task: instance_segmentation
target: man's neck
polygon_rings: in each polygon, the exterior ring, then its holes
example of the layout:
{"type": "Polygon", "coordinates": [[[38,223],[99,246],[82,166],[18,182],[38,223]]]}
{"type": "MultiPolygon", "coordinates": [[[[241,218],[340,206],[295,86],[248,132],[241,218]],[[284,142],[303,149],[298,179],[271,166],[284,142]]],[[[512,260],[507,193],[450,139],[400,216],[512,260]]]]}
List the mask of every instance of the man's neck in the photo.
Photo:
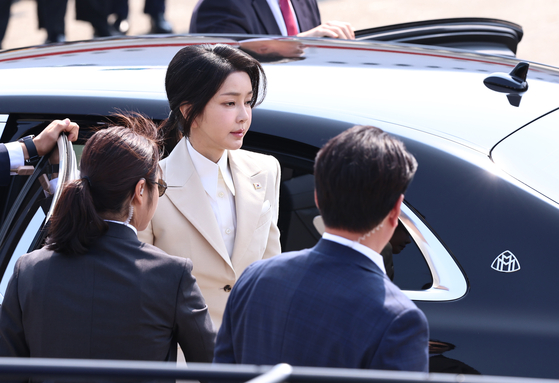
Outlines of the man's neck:
{"type": "Polygon", "coordinates": [[[352,232],[345,230],[326,227],[325,232],[330,234],[339,236],[346,239],[357,242],[369,248],[378,253],[380,253],[385,246],[388,242],[391,236],[383,227],[378,231],[367,236],[362,233],[358,233],[352,232]]]}

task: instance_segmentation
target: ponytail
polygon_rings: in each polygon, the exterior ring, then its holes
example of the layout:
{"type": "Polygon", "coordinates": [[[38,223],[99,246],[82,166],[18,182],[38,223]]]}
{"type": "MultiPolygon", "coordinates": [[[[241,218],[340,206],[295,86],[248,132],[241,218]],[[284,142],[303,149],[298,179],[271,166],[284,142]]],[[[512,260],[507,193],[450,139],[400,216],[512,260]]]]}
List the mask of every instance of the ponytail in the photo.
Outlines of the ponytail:
{"type": "MultiPolygon", "coordinates": [[[[115,116],[124,126],[113,126],[96,132],[87,142],[83,150],[80,163],[81,179],[69,182],[64,187],[60,198],[54,210],[48,233],[47,245],[48,249],[65,254],[83,254],[109,229],[104,217],[126,216],[137,184],[142,178],[154,186],[158,175],[158,163],[160,156],[158,130],[151,120],[137,113],[129,112],[129,115],[120,114],[115,116]]],[[[148,188],[148,194],[153,193],[153,188],[148,188]]]]}
{"type": "Polygon", "coordinates": [[[182,116],[179,108],[175,111],[171,111],[168,118],[161,122],[158,129],[163,140],[163,144],[164,150],[163,156],[166,157],[172,150],[176,145],[182,138],[184,134],[183,124],[184,122],[179,120],[182,116]]]}
{"type": "Polygon", "coordinates": [[[84,254],[93,243],[107,231],[108,227],[107,223],[98,215],[95,209],[91,194],[91,182],[87,176],[78,180],[71,181],[66,184],[55,208],[48,231],[47,248],[56,252],[67,254],[84,254]]]}

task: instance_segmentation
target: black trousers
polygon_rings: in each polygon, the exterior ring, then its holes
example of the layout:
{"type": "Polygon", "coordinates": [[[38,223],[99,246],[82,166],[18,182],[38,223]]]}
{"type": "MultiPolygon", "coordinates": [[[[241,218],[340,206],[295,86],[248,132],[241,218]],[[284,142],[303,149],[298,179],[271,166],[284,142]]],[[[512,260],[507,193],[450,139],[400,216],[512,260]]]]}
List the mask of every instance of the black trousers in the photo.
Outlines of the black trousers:
{"type": "MultiPolygon", "coordinates": [[[[165,0],[145,0],[144,9],[144,13],[154,16],[165,12],[165,0]]],[[[128,0],[112,0],[111,9],[110,13],[114,13],[118,15],[122,19],[126,19],[129,13],[129,9],[128,0]]]]}
{"type": "Polygon", "coordinates": [[[1,43],[4,37],[7,27],[10,15],[10,10],[12,2],[12,0],[0,0],[0,49],[1,47],[1,43]]]}
{"type": "Polygon", "coordinates": [[[37,0],[37,7],[39,23],[39,28],[44,28],[47,32],[49,40],[54,41],[57,35],[65,35],[65,16],[67,8],[67,0],[37,0]]]}

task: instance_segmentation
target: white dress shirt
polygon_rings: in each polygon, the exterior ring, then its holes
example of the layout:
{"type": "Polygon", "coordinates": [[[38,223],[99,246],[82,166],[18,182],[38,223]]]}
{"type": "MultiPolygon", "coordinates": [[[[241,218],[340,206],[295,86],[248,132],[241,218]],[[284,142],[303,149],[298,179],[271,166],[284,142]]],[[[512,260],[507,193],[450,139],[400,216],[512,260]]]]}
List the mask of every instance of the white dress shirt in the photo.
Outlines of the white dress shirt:
{"type": "MultiPolygon", "coordinates": [[[[279,3],[279,0],[266,0],[273,14],[276,21],[281,32],[282,36],[288,36],[287,29],[279,3]]],[[[294,15],[298,32],[300,32],[297,16],[290,1],[290,5],[294,15]]]]}
{"type": "Polygon", "coordinates": [[[355,241],[339,236],[335,235],[325,232],[322,236],[323,239],[332,241],[351,248],[361,253],[371,260],[386,274],[383,257],[379,254],[373,250],[355,241]]]}
{"type": "MultiPolygon", "coordinates": [[[[10,161],[10,169],[16,169],[21,166],[25,165],[24,153],[20,142],[12,142],[4,144],[7,149],[10,161]]],[[[10,172],[12,176],[18,173],[10,172]]]]}
{"type": "Polygon", "coordinates": [[[188,151],[193,163],[202,183],[203,187],[207,194],[216,219],[229,256],[232,255],[235,240],[236,228],[235,190],[231,173],[228,164],[228,152],[225,151],[219,161],[215,163],[196,151],[191,144],[189,140],[186,140],[188,151]]]}

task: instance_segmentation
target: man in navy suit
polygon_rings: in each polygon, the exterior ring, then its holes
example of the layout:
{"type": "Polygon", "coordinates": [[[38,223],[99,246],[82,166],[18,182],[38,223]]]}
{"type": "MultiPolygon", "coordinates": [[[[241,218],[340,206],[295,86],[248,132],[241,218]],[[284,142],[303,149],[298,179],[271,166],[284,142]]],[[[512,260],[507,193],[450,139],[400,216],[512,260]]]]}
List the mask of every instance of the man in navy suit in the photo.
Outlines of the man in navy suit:
{"type": "Polygon", "coordinates": [[[405,191],[417,168],[417,162],[400,141],[374,127],[356,126],[331,139],[318,153],[315,164],[315,198],[325,225],[325,234],[314,248],[280,255],[254,263],[246,269],[232,289],[217,338],[213,362],[270,365],[282,362],[302,366],[428,371],[428,324],[424,315],[387,277],[380,252],[390,239],[396,227],[405,191]]]}
{"type": "Polygon", "coordinates": [[[193,11],[190,27],[190,33],[222,33],[268,35],[296,35],[302,37],[327,37],[345,39],[355,39],[353,29],[348,22],[330,21],[322,24],[316,0],[290,0],[290,8],[294,11],[297,30],[293,33],[289,33],[280,6],[280,0],[199,0],[193,11]]]}
{"type": "Polygon", "coordinates": [[[26,160],[36,155],[43,156],[49,153],[54,147],[61,132],[67,132],[70,141],[75,141],[78,137],[79,128],[77,124],[72,122],[68,119],[63,120],[55,120],[50,124],[36,137],[27,136],[20,142],[13,142],[5,144],[0,144],[0,186],[6,186],[9,182],[9,178],[12,173],[11,170],[23,166],[26,160]]]}

